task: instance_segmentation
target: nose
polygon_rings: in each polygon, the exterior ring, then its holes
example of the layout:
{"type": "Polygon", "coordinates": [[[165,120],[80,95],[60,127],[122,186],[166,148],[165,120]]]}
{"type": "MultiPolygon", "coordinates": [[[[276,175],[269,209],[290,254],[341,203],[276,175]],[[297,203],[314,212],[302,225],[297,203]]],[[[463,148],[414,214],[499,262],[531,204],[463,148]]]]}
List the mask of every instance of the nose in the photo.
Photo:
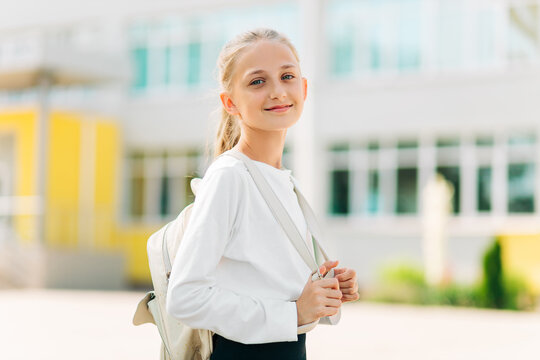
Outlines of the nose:
{"type": "Polygon", "coordinates": [[[271,87],[270,97],[273,99],[281,99],[285,97],[286,96],[286,92],[284,86],[279,82],[274,82],[272,88],[271,87]]]}

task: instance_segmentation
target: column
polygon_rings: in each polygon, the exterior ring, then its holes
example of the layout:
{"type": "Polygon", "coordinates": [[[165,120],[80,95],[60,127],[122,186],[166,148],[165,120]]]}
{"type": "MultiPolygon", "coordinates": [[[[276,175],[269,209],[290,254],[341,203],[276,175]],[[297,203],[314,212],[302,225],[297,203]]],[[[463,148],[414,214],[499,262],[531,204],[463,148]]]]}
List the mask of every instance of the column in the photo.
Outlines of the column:
{"type": "Polygon", "coordinates": [[[507,137],[503,132],[499,132],[494,136],[493,155],[493,176],[492,187],[493,215],[499,217],[505,217],[507,213],[507,208],[508,177],[507,173],[508,165],[508,161],[507,156],[508,152],[507,147],[507,137]]]}
{"type": "Polygon", "coordinates": [[[476,208],[476,186],[477,168],[474,137],[470,136],[462,136],[460,143],[460,161],[459,159],[461,170],[461,192],[460,196],[461,210],[461,215],[468,217],[474,216],[476,208]]]}
{"type": "Polygon", "coordinates": [[[419,209],[418,213],[421,214],[423,209],[422,193],[429,181],[436,173],[436,154],[435,137],[432,135],[423,134],[419,139],[418,158],[419,177],[418,194],[418,199],[419,209]]]}
{"type": "Polygon", "coordinates": [[[379,208],[381,209],[381,213],[387,216],[394,216],[396,207],[397,179],[397,151],[395,141],[382,141],[380,150],[379,151],[379,177],[380,189],[379,208]]]}
{"type": "Polygon", "coordinates": [[[322,47],[325,42],[323,19],[323,0],[299,0],[300,36],[301,42],[298,46],[301,62],[303,76],[308,79],[308,93],[301,119],[293,128],[293,163],[295,176],[302,186],[305,195],[312,206],[318,218],[322,220],[328,195],[327,189],[326,154],[326,142],[317,134],[317,105],[319,104],[320,84],[324,68],[321,62],[324,53],[322,47]]]}

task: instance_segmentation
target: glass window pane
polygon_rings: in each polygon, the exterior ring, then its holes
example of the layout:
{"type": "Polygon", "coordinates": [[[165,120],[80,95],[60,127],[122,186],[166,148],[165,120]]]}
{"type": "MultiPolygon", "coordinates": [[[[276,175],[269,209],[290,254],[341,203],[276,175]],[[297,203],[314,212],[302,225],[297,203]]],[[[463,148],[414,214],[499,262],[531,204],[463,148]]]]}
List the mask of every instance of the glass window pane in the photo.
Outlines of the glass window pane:
{"type": "Polygon", "coordinates": [[[475,141],[475,144],[478,146],[493,146],[494,142],[494,140],[492,136],[478,136],[475,141]]]}
{"type": "Polygon", "coordinates": [[[170,185],[169,177],[165,174],[161,177],[160,192],[160,199],[159,197],[160,205],[159,203],[160,214],[163,218],[170,214],[170,192],[169,183],[170,185]]]}
{"type": "Polygon", "coordinates": [[[376,214],[379,208],[378,203],[379,205],[379,175],[377,170],[370,170],[368,174],[368,190],[367,209],[368,213],[372,214],[376,214]]]}
{"type": "Polygon", "coordinates": [[[418,141],[416,140],[399,140],[397,145],[398,149],[413,149],[418,148],[418,141]]]}
{"type": "Polygon", "coordinates": [[[510,164],[508,167],[508,212],[513,213],[530,213],[534,212],[534,198],[535,168],[534,163],[524,163],[520,164],[510,164]]]}
{"type": "Polygon", "coordinates": [[[335,170],[331,172],[331,210],[330,208],[332,214],[349,214],[349,170],[335,170]]]}
{"type": "Polygon", "coordinates": [[[438,167],[437,172],[443,176],[453,187],[454,192],[452,200],[453,209],[453,213],[456,214],[460,212],[460,171],[459,167],[455,166],[450,166],[446,167],[438,167]]]}
{"type": "Polygon", "coordinates": [[[477,211],[491,211],[491,193],[492,175],[492,171],[491,167],[482,167],[478,168],[477,177],[477,211]]]}
{"type": "Polygon", "coordinates": [[[341,32],[337,34],[332,34],[333,37],[332,42],[332,47],[333,51],[331,53],[332,58],[331,62],[332,68],[332,73],[337,75],[348,74],[353,71],[353,28],[347,27],[346,31],[341,32]]]}
{"type": "Polygon", "coordinates": [[[489,65],[493,63],[496,55],[495,50],[495,36],[496,32],[495,23],[495,18],[494,9],[486,8],[478,11],[476,15],[477,19],[477,39],[475,49],[477,58],[479,63],[485,65],[489,65]]]}
{"type": "Polygon", "coordinates": [[[452,147],[459,146],[460,143],[459,138],[439,138],[441,139],[437,139],[436,146],[439,147],[452,147]]]}
{"type": "Polygon", "coordinates": [[[133,75],[133,88],[138,89],[143,89],[147,87],[147,81],[148,59],[148,49],[143,47],[139,47],[132,50],[132,57],[134,74],[133,75]]]}
{"type": "Polygon", "coordinates": [[[420,68],[420,61],[421,25],[421,5],[419,0],[401,0],[397,2],[400,9],[399,18],[399,39],[398,66],[400,70],[407,70],[420,68]]]}
{"type": "Polygon", "coordinates": [[[462,39],[463,19],[463,4],[461,0],[439,0],[439,14],[437,23],[438,25],[438,40],[436,44],[438,56],[438,65],[443,69],[460,67],[462,64],[462,47],[463,43],[462,39]]]}
{"type": "Polygon", "coordinates": [[[540,18],[538,14],[538,4],[531,2],[530,4],[517,2],[509,8],[509,17],[508,40],[509,56],[511,60],[530,60],[538,58],[540,51],[538,39],[540,35],[540,18]]]}
{"type": "Polygon", "coordinates": [[[141,218],[144,214],[144,197],[145,179],[142,177],[134,177],[131,179],[130,188],[129,205],[129,215],[133,218],[141,218]]]}
{"type": "Polygon", "coordinates": [[[397,170],[397,195],[396,212],[399,214],[412,214],[417,212],[417,190],[418,170],[415,168],[402,168],[397,170]]]}
{"type": "Polygon", "coordinates": [[[187,83],[190,85],[194,85],[199,83],[200,77],[201,53],[201,44],[198,42],[190,42],[187,47],[188,64],[187,75],[187,83]]]}
{"type": "Polygon", "coordinates": [[[511,145],[534,145],[536,142],[536,135],[533,133],[526,133],[522,134],[517,134],[513,135],[508,138],[508,144],[511,145]]]}
{"type": "Polygon", "coordinates": [[[163,65],[164,69],[163,78],[163,84],[167,85],[171,83],[171,48],[172,47],[168,46],[163,49],[163,65]]]}

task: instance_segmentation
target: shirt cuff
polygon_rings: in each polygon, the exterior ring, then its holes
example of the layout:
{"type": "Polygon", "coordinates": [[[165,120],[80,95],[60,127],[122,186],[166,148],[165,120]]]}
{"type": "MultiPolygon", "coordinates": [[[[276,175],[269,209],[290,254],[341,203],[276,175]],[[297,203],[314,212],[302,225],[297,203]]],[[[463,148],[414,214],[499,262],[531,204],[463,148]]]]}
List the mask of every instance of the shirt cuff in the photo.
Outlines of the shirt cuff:
{"type": "Polygon", "coordinates": [[[302,325],[297,327],[297,333],[298,335],[306,333],[312,330],[318,325],[319,321],[320,320],[317,320],[310,323],[302,325]]]}

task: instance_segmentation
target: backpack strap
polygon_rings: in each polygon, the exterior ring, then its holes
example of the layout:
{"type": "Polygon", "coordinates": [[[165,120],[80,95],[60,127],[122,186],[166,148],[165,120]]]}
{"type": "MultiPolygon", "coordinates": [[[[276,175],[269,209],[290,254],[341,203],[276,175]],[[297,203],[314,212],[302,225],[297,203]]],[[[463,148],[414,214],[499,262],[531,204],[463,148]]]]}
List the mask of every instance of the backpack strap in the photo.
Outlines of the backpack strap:
{"type": "MultiPolygon", "coordinates": [[[[312,271],[312,279],[322,278],[316,261],[313,257],[306,243],[303,239],[289,214],[260,171],[248,156],[238,151],[230,150],[225,153],[243,162],[254,181],[261,194],[267,203],[271,211],[276,219],[280,224],[294,246],[304,261],[312,271]]],[[[309,205],[295,184],[294,189],[307,222],[308,226],[312,233],[313,237],[318,237],[320,233],[315,221],[315,217],[309,205]]],[[[316,243],[324,257],[328,259],[326,254],[316,239],[316,243]]]]}

